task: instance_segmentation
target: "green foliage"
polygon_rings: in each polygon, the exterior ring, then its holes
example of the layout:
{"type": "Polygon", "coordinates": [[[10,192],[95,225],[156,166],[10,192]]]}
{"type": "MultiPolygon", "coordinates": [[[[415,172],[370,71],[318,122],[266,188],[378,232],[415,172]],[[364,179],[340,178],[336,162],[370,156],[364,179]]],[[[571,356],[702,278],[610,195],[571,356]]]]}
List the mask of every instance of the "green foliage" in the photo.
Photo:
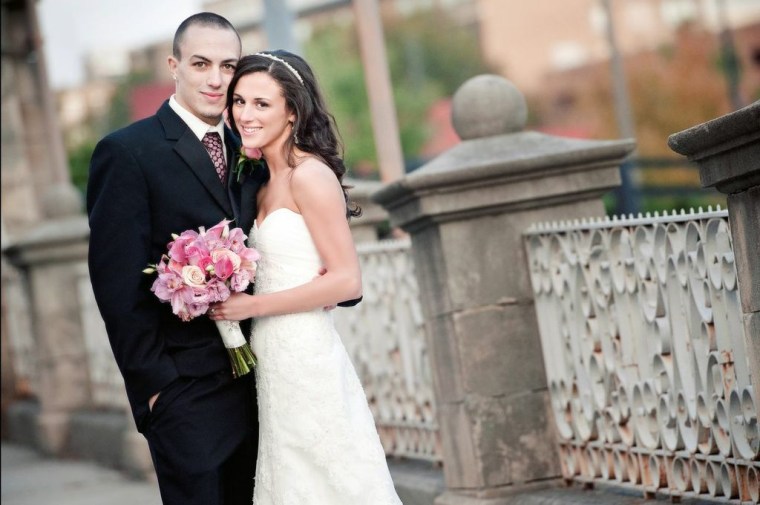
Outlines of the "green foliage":
{"type": "Polygon", "coordinates": [[[391,71],[393,75],[411,84],[426,80],[432,82],[439,90],[440,96],[451,96],[465,80],[489,70],[481,55],[478,37],[473,27],[459,25],[443,10],[434,10],[422,12],[410,17],[386,24],[386,42],[388,49],[391,71]]]}
{"type": "Polygon", "coordinates": [[[145,74],[132,73],[125,77],[118,86],[106,114],[101,117],[89,117],[87,122],[88,126],[85,140],[66,147],[72,182],[81,192],[85,193],[89,171],[89,163],[97,141],[108,133],[129,124],[130,120],[130,108],[129,97],[132,90],[135,86],[149,81],[150,77],[145,74]]]}
{"type": "Polygon", "coordinates": [[[130,123],[130,104],[129,100],[132,90],[137,86],[151,81],[151,76],[147,73],[129,73],[121,82],[118,86],[113,98],[105,122],[105,130],[102,134],[124,127],[130,123]]]}
{"type": "MultiPolygon", "coordinates": [[[[443,12],[429,11],[405,18],[395,18],[385,22],[386,49],[390,71],[402,149],[405,159],[418,158],[422,148],[430,136],[426,118],[430,106],[439,99],[449,96],[467,79],[487,70],[480,54],[477,36],[468,28],[459,26],[443,12]]],[[[366,91],[357,33],[354,26],[329,25],[317,29],[305,49],[306,56],[318,77],[330,109],[334,115],[345,144],[345,161],[349,167],[377,167],[376,156],[368,99],[366,91]]]]}
{"type": "Polygon", "coordinates": [[[97,141],[93,140],[89,140],[68,151],[68,158],[72,183],[83,193],[85,193],[89,171],[89,163],[97,141]]]}
{"type": "Polygon", "coordinates": [[[376,156],[372,135],[371,122],[367,96],[364,86],[361,62],[358,55],[357,41],[350,30],[346,28],[330,27],[315,34],[306,49],[306,55],[319,80],[329,107],[335,118],[345,145],[345,160],[348,166],[352,166],[363,160],[374,160],[376,156]]]}

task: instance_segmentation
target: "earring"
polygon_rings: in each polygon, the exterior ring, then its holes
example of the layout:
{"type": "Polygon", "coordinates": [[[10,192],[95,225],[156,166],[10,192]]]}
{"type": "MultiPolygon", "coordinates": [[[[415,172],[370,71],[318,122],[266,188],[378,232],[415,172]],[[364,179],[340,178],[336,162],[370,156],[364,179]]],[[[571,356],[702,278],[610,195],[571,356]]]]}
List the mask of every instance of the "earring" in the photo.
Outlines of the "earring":
{"type": "Polygon", "coordinates": [[[299,142],[297,134],[294,134],[294,142],[296,145],[300,143],[299,142]]]}

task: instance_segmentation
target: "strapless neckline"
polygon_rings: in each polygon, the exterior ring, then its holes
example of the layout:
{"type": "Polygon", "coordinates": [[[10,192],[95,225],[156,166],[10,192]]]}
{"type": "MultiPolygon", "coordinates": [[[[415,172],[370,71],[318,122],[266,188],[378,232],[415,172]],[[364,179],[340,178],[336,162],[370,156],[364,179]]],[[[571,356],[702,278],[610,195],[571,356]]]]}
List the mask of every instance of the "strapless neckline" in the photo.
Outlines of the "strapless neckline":
{"type": "Polygon", "coordinates": [[[301,214],[289,208],[285,207],[281,207],[272,211],[262,220],[261,224],[258,224],[257,219],[254,219],[254,226],[257,230],[262,228],[267,221],[269,221],[270,217],[280,211],[284,210],[288,211],[293,215],[302,217],[301,214]]]}

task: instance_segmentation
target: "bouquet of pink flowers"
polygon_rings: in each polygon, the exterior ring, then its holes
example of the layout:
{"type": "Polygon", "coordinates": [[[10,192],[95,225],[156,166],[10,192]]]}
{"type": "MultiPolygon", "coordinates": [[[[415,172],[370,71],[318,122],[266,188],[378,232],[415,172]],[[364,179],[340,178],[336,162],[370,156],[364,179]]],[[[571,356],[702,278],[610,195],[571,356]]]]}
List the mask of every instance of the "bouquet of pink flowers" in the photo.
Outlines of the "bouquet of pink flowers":
{"type": "MultiPolygon", "coordinates": [[[[143,270],[146,274],[159,273],[151,289],[161,301],[171,303],[173,312],[185,322],[208,312],[209,304],[227,300],[232,292],[243,292],[254,278],[256,270],[256,261],[261,257],[255,249],[245,246],[246,236],[240,228],[229,228],[230,220],[224,220],[209,229],[188,230],[179,235],[172,235],[173,241],[168,244],[168,251],[157,264],[143,270]]],[[[256,363],[256,359],[244,337],[237,321],[215,321],[230,356],[234,378],[249,373],[256,363]]]]}

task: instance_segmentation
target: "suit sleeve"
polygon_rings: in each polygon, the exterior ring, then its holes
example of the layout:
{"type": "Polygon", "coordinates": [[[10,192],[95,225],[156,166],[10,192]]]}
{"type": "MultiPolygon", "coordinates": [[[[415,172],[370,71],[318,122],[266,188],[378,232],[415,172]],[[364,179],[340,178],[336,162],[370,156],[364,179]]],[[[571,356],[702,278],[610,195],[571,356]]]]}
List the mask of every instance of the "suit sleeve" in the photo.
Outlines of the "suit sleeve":
{"type": "Polygon", "coordinates": [[[154,277],[145,274],[141,271],[160,258],[151,258],[151,205],[149,189],[143,170],[130,150],[115,139],[107,137],[97,144],[91,160],[87,194],[87,206],[90,229],[90,237],[88,263],[95,297],[104,322],[116,361],[124,378],[131,403],[147,402],[150,397],[179,376],[174,363],[165,350],[159,322],[160,314],[155,296],[150,290],[154,277]]]}
{"type": "Polygon", "coordinates": [[[363,297],[363,296],[356,299],[346,301],[338,303],[337,305],[341,307],[351,307],[356,305],[362,301],[363,297]]]}

